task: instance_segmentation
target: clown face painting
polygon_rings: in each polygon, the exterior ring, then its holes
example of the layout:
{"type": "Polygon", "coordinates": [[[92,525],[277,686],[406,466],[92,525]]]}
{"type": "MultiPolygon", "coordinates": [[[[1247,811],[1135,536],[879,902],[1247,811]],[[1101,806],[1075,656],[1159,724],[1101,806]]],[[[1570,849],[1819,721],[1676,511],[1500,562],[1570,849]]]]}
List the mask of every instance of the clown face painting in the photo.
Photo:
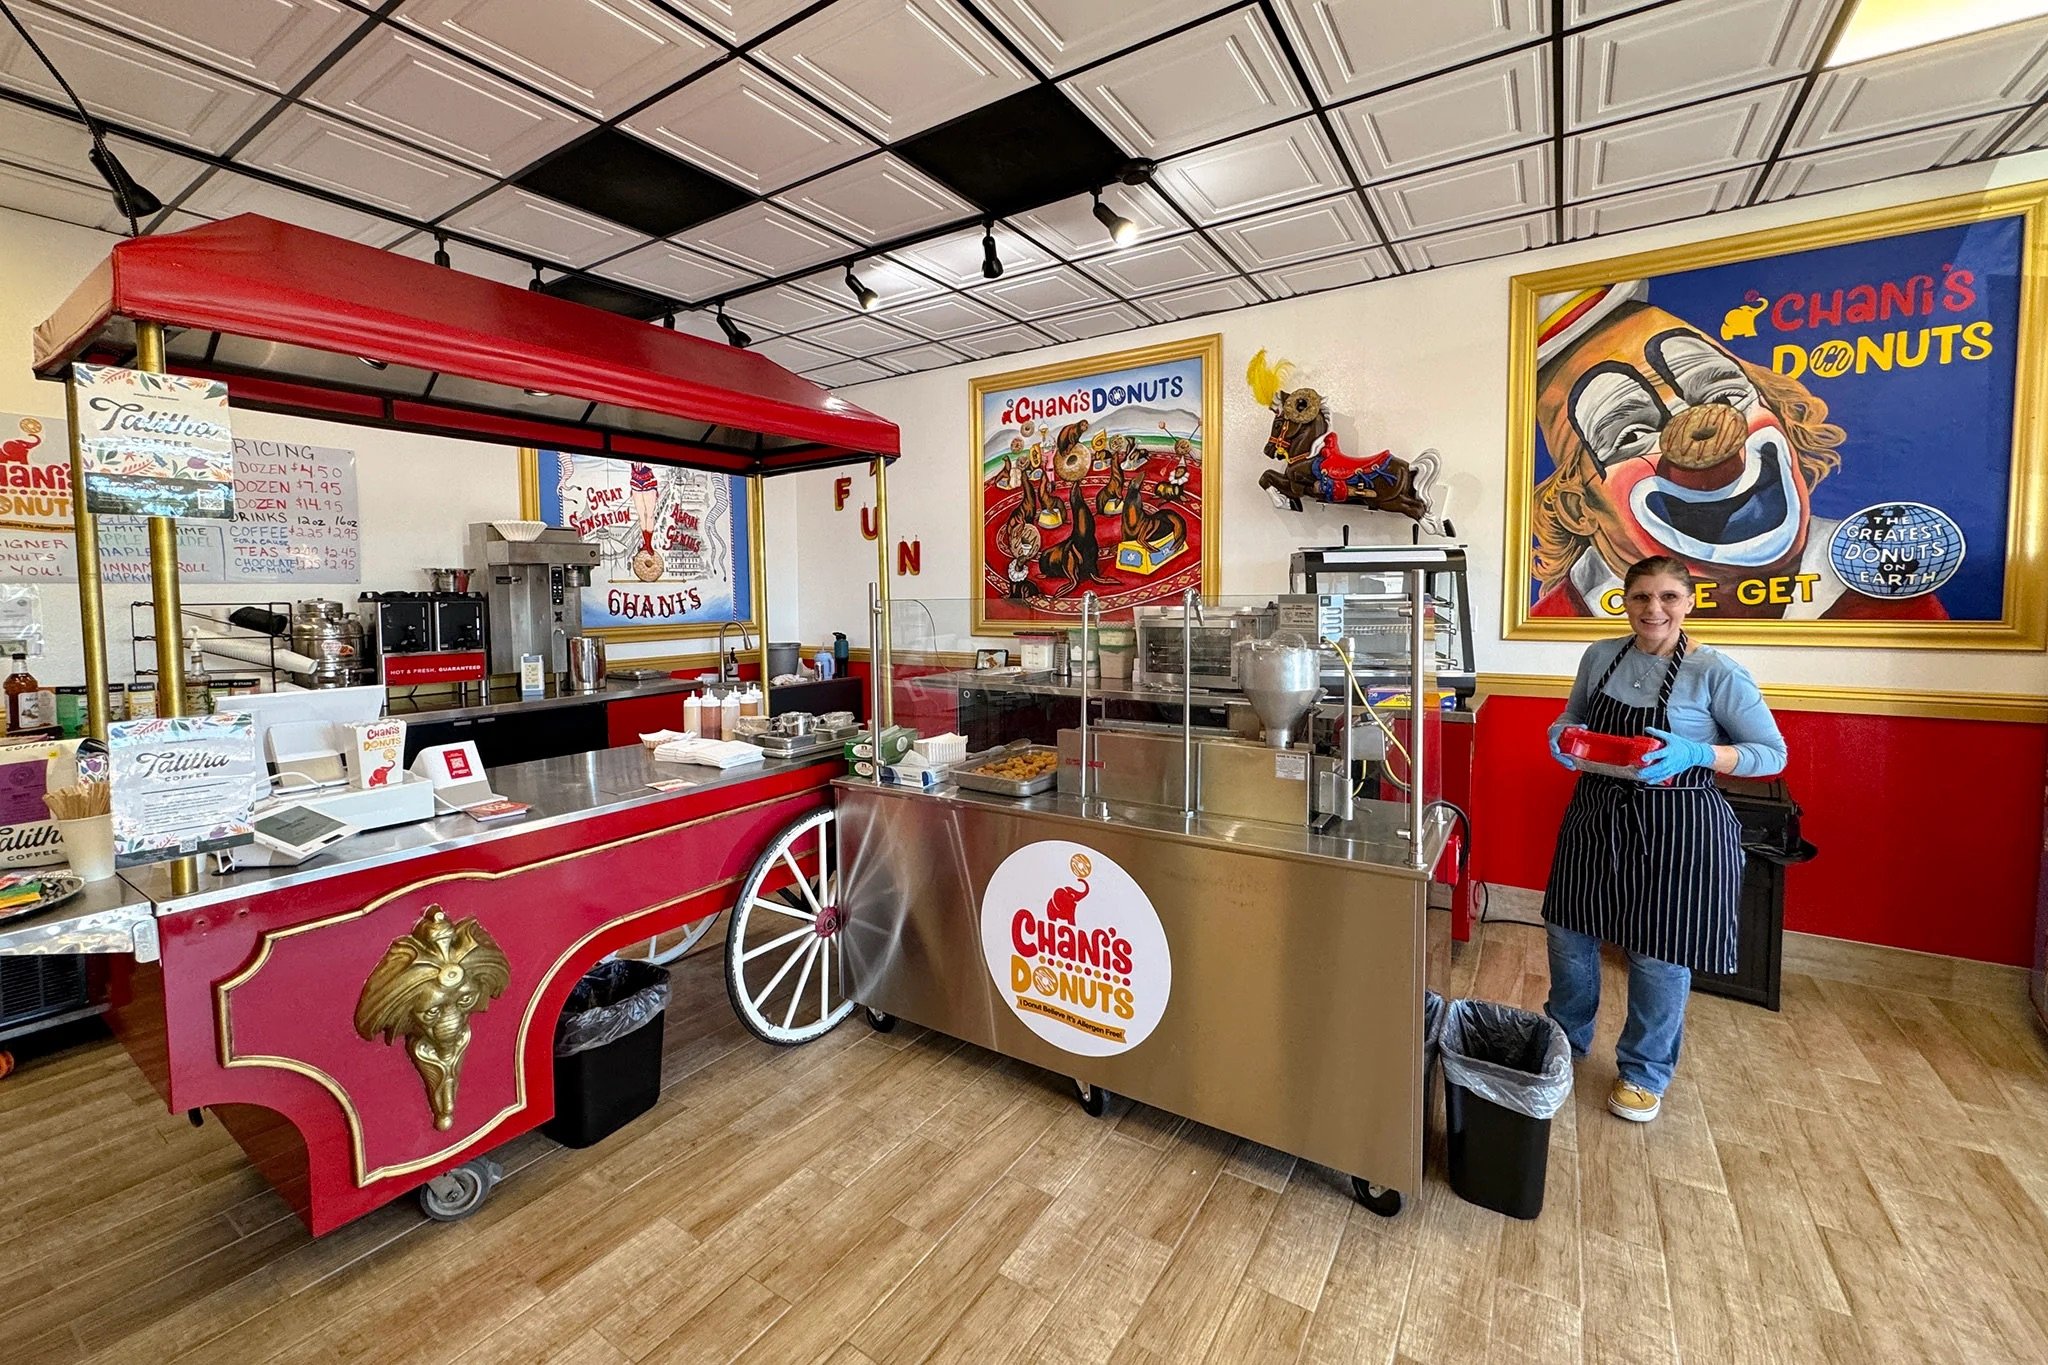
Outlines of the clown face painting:
{"type": "Polygon", "coordinates": [[[1508,638],[1587,638],[1622,620],[1621,576],[1635,560],[1663,554],[1685,561],[1698,585],[1690,628],[1710,639],[1787,643],[1845,633],[1868,642],[1937,646],[1962,639],[2014,648],[2043,634],[2043,596],[2016,557],[2034,552],[2021,526],[2041,499],[2044,470],[2017,377],[2031,352],[2019,298],[2029,234],[2048,204],[2038,187],[1953,200],[1954,221],[1927,228],[1929,206],[1914,206],[1910,231],[1884,232],[1901,209],[1689,248],[1672,272],[1651,255],[1518,277],[1512,284],[1517,381],[1511,393],[1508,638]]]}

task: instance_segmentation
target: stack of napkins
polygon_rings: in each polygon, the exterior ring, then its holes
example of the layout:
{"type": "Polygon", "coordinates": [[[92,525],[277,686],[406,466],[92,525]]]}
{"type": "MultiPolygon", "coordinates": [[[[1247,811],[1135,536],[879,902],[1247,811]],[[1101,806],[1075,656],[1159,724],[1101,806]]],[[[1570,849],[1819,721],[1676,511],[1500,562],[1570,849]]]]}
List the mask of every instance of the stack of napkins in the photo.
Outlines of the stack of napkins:
{"type": "Polygon", "coordinates": [[[686,737],[665,742],[654,750],[653,755],[656,761],[687,763],[723,769],[765,760],[765,751],[757,745],[743,741],[713,740],[686,737]]]}

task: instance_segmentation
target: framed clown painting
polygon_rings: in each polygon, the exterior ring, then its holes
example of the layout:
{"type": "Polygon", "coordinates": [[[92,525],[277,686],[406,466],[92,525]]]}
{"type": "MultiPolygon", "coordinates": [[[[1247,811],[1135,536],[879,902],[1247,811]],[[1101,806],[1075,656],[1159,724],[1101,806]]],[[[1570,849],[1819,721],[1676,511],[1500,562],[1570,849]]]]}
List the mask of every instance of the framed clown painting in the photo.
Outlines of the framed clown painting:
{"type": "Polygon", "coordinates": [[[1690,629],[1706,640],[2035,650],[2044,644],[2044,503],[2048,473],[2040,447],[2044,183],[1942,200],[1519,277],[1511,285],[1508,562],[1504,631],[1508,638],[1587,638],[1610,633],[1621,618],[1621,572],[1639,557],[1668,553],[1688,563],[1698,583],[1690,629]]]}
{"type": "Polygon", "coordinates": [[[1095,592],[1103,615],[1113,619],[1142,606],[1178,601],[1191,586],[1213,598],[1216,584],[1222,339],[1213,335],[977,380],[972,385],[973,630],[984,636],[1079,623],[1085,593],[1095,592]]]}

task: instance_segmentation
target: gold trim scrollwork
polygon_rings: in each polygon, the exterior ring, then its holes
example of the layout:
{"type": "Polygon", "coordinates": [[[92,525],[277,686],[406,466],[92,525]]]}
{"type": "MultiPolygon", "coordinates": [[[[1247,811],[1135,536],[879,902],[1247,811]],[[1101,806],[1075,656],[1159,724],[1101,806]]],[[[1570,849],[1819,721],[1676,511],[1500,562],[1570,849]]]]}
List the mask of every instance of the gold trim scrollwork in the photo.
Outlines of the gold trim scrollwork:
{"type": "Polygon", "coordinates": [[[440,904],[431,904],[412,929],[394,941],[365,983],[354,1012],[354,1027],[366,1042],[381,1032],[385,1045],[403,1037],[408,1054],[423,1079],[436,1130],[451,1129],[463,1059],[472,1036],[470,1020],[509,987],[510,962],[501,948],[473,917],[451,923],[440,904]]]}

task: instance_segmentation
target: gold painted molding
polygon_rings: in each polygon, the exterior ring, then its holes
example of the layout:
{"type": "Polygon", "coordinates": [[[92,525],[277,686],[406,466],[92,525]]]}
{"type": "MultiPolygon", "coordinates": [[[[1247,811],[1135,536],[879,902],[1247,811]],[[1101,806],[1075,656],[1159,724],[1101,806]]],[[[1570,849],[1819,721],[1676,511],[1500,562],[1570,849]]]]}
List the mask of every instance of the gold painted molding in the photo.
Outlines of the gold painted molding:
{"type": "MultiPolygon", "coordinates": [[[[1762,686],[1763,695],[1773,710],[2035,724],[2048,724],[2048,697],[2020,694],[1871,688],[1789,684],[1762,686]]],[[[1476,681],[1479,696],[1566,697],[1573,679],[1563,676],[1481,673],[1476,681]]]]}

